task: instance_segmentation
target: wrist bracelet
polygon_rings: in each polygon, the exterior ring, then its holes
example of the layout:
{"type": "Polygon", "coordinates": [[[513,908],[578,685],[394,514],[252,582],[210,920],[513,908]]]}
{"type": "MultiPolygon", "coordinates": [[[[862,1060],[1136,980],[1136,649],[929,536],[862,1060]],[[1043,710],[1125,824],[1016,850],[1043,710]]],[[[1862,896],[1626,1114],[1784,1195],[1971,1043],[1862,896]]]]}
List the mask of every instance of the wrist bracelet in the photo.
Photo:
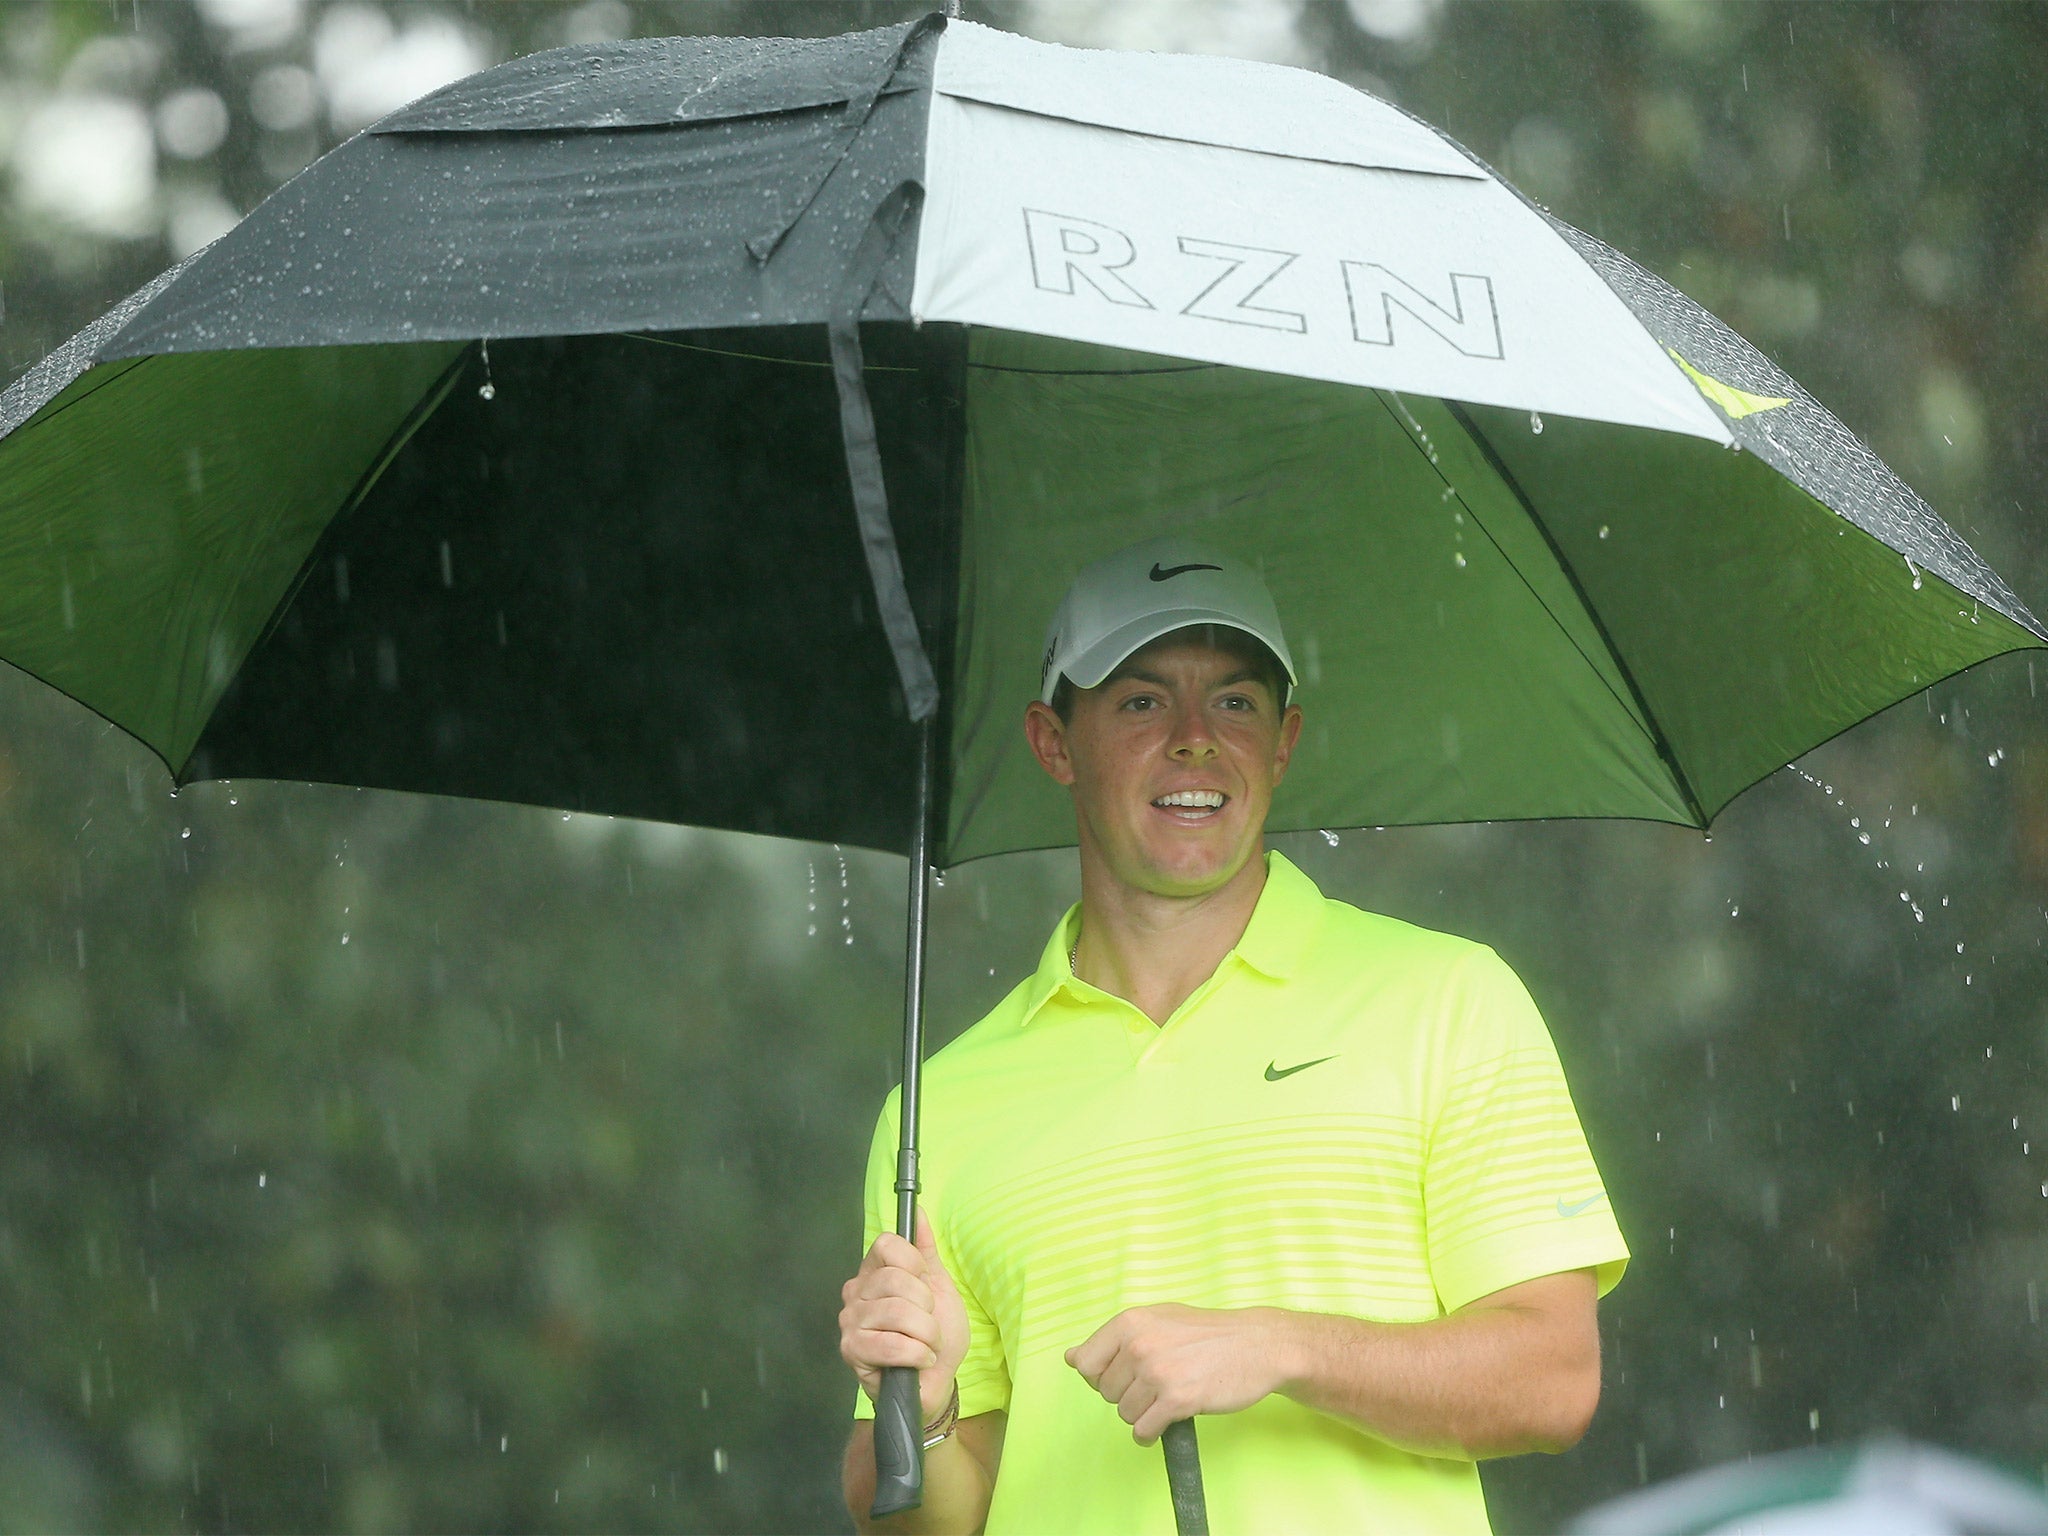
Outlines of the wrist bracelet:
{"type": "Polygon", "coordinates": [[[936,1420],[925,1426],[922,1448],[928,1451],[951,1436],[958,1422],[960,1403],[959,1389],[956,1381],[947,1405],[936,1420]]]}

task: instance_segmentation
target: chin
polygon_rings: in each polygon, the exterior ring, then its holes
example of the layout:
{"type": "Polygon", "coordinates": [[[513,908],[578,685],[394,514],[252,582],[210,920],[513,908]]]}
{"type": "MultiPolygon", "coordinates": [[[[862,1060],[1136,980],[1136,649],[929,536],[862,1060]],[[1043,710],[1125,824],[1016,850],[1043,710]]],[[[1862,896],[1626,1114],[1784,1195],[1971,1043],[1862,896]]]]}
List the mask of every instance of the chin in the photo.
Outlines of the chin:
{"type": "Polygon", "coordinates": [[[1169,850],[1148,850],[1149,856],[1141,854],[1140,860],[1149,879],[1139,882],[1161,895],[1190,896],[1204,895],[1228,883],[1256,853],[1256,848],[1188,848],[1184,846],[1169,850]]]}

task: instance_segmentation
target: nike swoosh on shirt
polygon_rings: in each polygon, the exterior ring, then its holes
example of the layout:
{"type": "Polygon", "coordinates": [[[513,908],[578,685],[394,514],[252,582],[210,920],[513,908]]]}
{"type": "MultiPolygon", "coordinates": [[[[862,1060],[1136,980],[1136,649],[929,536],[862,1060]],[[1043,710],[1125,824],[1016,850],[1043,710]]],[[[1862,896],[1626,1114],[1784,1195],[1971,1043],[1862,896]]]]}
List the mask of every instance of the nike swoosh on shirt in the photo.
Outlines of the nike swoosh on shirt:
{"type": "Polygon", "coordinates": [[[1166,568],[1155,562],[1149,573],[1149,579],[1154,582],[1162,582],[1193,570],[1222,570],[1221,566],[1205,563],[1189,563],[1166,568]]]}
{"type": "Polygon", "coordinates": [[[1556,1211],[1559,1217],[1567,1218],[1576,1216],[1585,1212],[1602,1198],[1601,1194],[1597,1193],[1578,1202],[1569,1205],[1559,1196],[1556,1201],[1556,1211]]]}
{"type": "Polygon", "coordinates": [[[1264,1073],[1265,1081],[1277,1081],[1312,1067],[1337,1058],[1333,1056],[1327,1056],[1282,1069],[1277,1069],[1277,1063],[1270,1062],[1264,1073]]]}

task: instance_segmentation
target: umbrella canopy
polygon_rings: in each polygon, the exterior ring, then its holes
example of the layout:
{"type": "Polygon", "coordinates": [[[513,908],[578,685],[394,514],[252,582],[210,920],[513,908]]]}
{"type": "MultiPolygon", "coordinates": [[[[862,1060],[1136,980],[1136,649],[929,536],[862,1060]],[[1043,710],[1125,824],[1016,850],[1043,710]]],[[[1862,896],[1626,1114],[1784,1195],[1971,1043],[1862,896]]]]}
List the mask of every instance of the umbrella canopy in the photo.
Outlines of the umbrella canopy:
{"type": "Polygon", "coordinates": [[[1262,565],[1302,666],[1305,741],[1272,816],[1274,829],[1550,816],[1627,816],[1702,826],[1745,786],[1873,712],[1991,655],[2044,641],[2041,623],[1921,500],[1779,369],[1671,287],[1525,200],[1461,148],[1385,103],[1313,74],[1228,59],[1080,52],[935,18],[830,40],[670,39],[555,49],[459,82],[391,116],[319,161],[227,235],[90,326],[0,398],[0,654],[146,741],[179,779],[273,776],[497,798],[908,851],[913,837],[916,735],[892,721],[938,713],[933,864],[1071,841],[1071,812],[1025,753],[1015,716],[1036,690],[1044,623],[1077,565],[1150,533],[1195,532],[1262,565]]]}
{"type": "Polygon", "coordinates": [[[1879,1438],[1864,1445],[1797,1450],[1704,1469],[1609,1501],[1579,1515],[1566,1527],[1570,1536],[2048,1536],[2048,1503],[2038,1488],[1984,1464],[1932,1446],[1879,1438]]]}

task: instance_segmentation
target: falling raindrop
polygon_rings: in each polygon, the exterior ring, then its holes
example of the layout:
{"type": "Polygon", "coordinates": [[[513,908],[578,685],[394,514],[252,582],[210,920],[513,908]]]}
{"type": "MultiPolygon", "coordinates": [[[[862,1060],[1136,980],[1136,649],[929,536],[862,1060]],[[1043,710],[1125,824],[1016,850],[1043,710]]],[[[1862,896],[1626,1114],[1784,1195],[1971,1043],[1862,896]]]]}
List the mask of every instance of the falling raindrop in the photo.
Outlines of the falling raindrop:
{"type": "Polygon", "coordinates": [[[842,849],[835,843],[834,852],[838,862],[841,908],[840,922],[846,946],[853,945],[854,939],[850,910],[849,870],[842,849]]]}
{"type": "Polygon", "coordinates": [[[1461,552],[1454,552],[1453,557],[1454,565],[1459,568],[1465,568],[1468,563],[1465,555],[1461,552]]]}
{"type": "Polygon", "coordinates": [[[189,839],[191,836],[191,828],[188,826],[181,831],[181,839],[189,839]]]}
{"type": "Polygon", "coordinates": [[[728,1470],[729,1458],[723,1447],[714,1449],[713,1458],[714,1473],[722,1475],[728,1470]]]}
{"type": "Polygon", "coordinates": [[[479,397],[488,402],[495,398],[496,390],[492,379],[487,339],[480,342],[480,354],[485,373],[485,380],[478,390],[479,397]]]}
{"type": "Polygon", "coordinates": [[[1539,413],[1532,411],[1530,415],[1530,423],[1532,434],[1540,435],[1544,429],[1544,423],[1539,413]]]}
{"type": "Polygon", "coordinates": [[[1605,540],[1610,537],[1610,525],[1602,524],[1598,531],[1598,539],[1605,540]]]}
{"type": "Polygon", "coordinates": [[[1340,842],[1339,833],[1326,829],[1321,829],[1320,834],[1328,846],[1333,847],[1339,846],[1340,842]]]}

